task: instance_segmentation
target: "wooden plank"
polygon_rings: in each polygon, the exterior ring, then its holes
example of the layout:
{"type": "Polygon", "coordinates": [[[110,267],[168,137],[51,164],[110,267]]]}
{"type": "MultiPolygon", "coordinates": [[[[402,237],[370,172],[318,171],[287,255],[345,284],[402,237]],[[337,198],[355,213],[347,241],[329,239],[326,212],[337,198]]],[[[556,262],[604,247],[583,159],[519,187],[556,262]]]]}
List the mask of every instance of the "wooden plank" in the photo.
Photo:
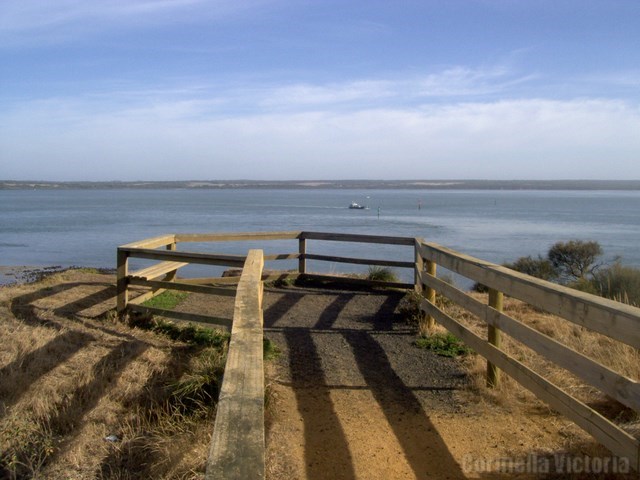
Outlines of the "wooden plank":
{"type": "Polygon", "coordinates": [[[297,278],[303,280],[321,281],[358,285],[376,287],[383,287],[405,289],[413,289],[415,284],[400,282],[391,282],[373,281],[365,279],[319,274],[302,274],[297,278]]]}
{"type": "Polygon", "coordinates": [[[175,243],[175,236],[172,234],[164,235],[141,240],[123,245],[119,248],[127,249],[132,248],[156,248],[162,246],[166,246],[175,243]]]}
{"type": "Polygon", "coordinates": [[[495,264],[462,254],[438,245],[429,243],[418,245],[422,256],[441,265],[446,268],[499,291],[575,323],[608,336],[636,348],[640,348],[640,309],[627,305],[532,277],[495,264]]]}
{"type": "MultiPolygon", "coordinates": [[[[500,370],[492,363],[488,361],[487,364],[487,386],[491,388],[496,388],[500,386],[501,381],[500,370]]],[[[502,338],[500,329],[494,324],[488,324],[488,342],[498,349],[501,349],[502,338]]],[[[501,313],[503,309],[503,293],[489,288],[489,307],[501,313]]]]}
{"type": "Polygon", "coordinates": [[[628,458],[632,466],[637,466],[639,462],[640,442],[632,436],[583,403],[577,400],[535,372],[478,336],[462,324],[458,322],[429,302],[425,300],[421,304],[424,311],[434,316],[438,322],[461,339],[470,347],[497,366],[557,411],[573,421],[613,453],[618,456],[628,458]]]}
{"type": "Polygon", "coordinates": [[[287,254],[276,254],[264,255],[264,260],[267,261],[278,260],[295,259],[299,259],[301,254],[297,253],[289,253],[287,254]]]}
{"type": "Polygon", "coordinates": [[[166,289],[152,289],[152,290],[142,293],[129,301],[129,305],[130,304],[138,305],[164,292],[166,289]]]}
{"type": "Polygon", "coordinates": [[[306,273],[306,247],[307,249],[306,243],[306,239],[300,237],[299,242],[299,254],[298,271],[301,275],[302,274],[306,273]]]}
{"type": "Polygon", "coordinates": [[[240,241],[269,240],[278,240],[297,239],[301,232],[297,231],[283,231],[279,232],[239,232],[217,233],[197,233],[193,234],[185,233],[179,233],[175,235],[176,242],[217,242],[240,241]]]}
{"type": "Polygon", "coordinates": [[[208,294],[222,296],[235,297],[237,291],[233,288],[227,287],[220,287],[192,284],[186,283],[181,281],[179,282],[174,281],[170,282],[166,281],[157,281],[134,277],[130,279],[130,285],[145,286],[156,289],[186,291],[187,292],[208,294]]]}
{"type": "Polygon", "coordinates": [[[373,235],[337,233],[313,232],[303,231],[305,232],[301,232],[300,238],[318,240],[367,243],[401,245],[414,246],[415,240],[413,237],[383,236],[373,235]]]}
{"type": "Polygon", "coordinates": [[[128,308],[132,311],[144,314],[150,314],[174,319],[182,321],[217,325],[230,328],[233,320],[225,318],[203,315],[164,309],[153,307],[149,307],[135,303],[131,301],[128,308]]]}
{"type": "Polygon", "coordinates": [[[255,479],[264,478],[265,470],[264,391],[262,285],[261,278],[264,261],[261,250],[250,250],[245,263],[236,298],[232,330],[224,376],[220,392],[215,422],[206,469],[205,479],[255,479]]]}
{"type": "Polygon", "coordinates": [[[404,268],[415,268],[415,264],[414,262],[371,259],[367,259],[335,256],[314,254],[307,254],[304,255],[306,260],[315,260],[339,263],[344,263],[366,265],[374,265],[395,267],[404,268]]]}
{"type": "Polygon", "coordinates": [[[195,278],[181,278],[179,282],[194,285],[235,285],[239,282],[240,276],[236,277],[217,277],[195,278]]]}
{"type": "Polygon", "coordinates": [[[230,266],[241,267],[246,257],[239,255],[215,254],[209,254],[192,252],[178,251],[166,251],[150,249],[136,248],[131,248],[123,250],[129,253],[130,257],[154,260],[162,260],[183,261],[189,263],[212,265],[230,266]]]}
{"type": "Polygon", "coordinates": [[[487,323],[501,329],[505,333],[524,344],[539,354],[547,358],[557,365],[571,372],[586,382],[625,405],[640,412],[640,383],[618,373],[588,357],[545,335],[531,327],[503,313],[497,311],[468,295],[464,292],[438,279],[427,275],[422,275],[422,281],[487,323]]]}
{"type": "Polygon", "coordinates": [[[124,313],[127,307],[129,299],[128,284],[128,254],[119,248],[117,250],[117,263],[116,282],[117,312],[120,314],[124,313]]]}
{"type": "Polygon", "coordinates": [[[135,277],[148,280],[160,277],[169,273],[173,272],[182,267],[189,264],[185,262],[166,261],[142,269],[129,274],[129,277],[135,277]]]}

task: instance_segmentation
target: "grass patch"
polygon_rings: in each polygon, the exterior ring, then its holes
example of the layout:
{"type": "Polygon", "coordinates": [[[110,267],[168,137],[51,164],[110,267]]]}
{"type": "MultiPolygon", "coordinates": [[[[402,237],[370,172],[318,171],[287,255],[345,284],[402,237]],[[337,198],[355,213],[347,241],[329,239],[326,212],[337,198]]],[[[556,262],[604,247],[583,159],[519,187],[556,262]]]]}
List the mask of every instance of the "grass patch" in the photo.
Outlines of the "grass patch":
{"type": "Polygon", "coordinates": [[[188,297],[188,293],[184,292],[165,291],[142,303],[145,306],[169,310],[174,308],[184,301],[188,297]]]}
{"type": "Polygon", "coordinates": [[[171,387],[171,395],[172,399],[190,411],[196,410],[200,408],[206,408],[205,403],[217,402],[218,393],[225,365],[226,357],[224,349],[217,347],[207,347],[200,352],[193,362],[193,367],[191,371],[183,377],[171,387]]]}
{"type": "Polygon", "coordinates": [[[230,335],[223,331],[205,327],[196,326],[190,323],[182,325],[163,319],[145,315],[130,317],[130,326],[147,330],[166,336],[173,340],[184,342],[188,344],[206,347],[211,347],[222,348],[228,343],[230,335]]]}
{"type": "Polygon", "coordinates": [[[448,333],[438,333],[428,336],[422,336],[415,340],[415,346],[432,351],[438,355],[448,357],[456,357],[469,354],[472,351],[459,339],[452,334],[447,332],[448,333]]]}
{"type": "Polygon", "coordinates": [[[273,360],[279,357],[281,353],[280,349],[269,339],[263,336],[263,358],[268,361],[273,360]]]}
{"type": "Polygon", "coordinates": [[[392,269],[388,267],[378,266],[370,266],[366,275],[366,279],[371,281],[394,282],[398,282],[398,278],[396,274],[392,269]]]}

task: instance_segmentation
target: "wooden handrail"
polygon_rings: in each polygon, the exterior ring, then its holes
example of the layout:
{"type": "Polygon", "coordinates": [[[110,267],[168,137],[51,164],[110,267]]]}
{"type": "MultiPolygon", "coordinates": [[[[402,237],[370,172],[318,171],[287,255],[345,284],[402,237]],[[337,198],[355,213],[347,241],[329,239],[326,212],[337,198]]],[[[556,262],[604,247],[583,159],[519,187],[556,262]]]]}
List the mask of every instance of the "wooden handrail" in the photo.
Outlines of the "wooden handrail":
{"type": "Polygon", "coordinates": [[[261,277],[264,263],[262,250],[250,250],[246,260],[237,290],[231,335],[224,375],[219,397],[213,435],[211,441],[205,479],[243,480],[264,478],[265,458],[263,336],[262,296],[263,292],[261,277]]]}

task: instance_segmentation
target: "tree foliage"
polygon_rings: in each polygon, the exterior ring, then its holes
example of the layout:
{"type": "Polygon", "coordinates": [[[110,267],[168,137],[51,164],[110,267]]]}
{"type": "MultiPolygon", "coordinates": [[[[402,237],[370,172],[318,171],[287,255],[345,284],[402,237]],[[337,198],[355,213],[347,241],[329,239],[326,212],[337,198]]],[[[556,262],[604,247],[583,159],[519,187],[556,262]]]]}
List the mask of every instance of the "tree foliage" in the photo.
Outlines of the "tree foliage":
{"type": "Polygon", "coordinates": [[[547,257],[549,261],[560,276],[570,281],[574,281],[584,279],[595,271],[599,265],[595,263],[598,257],[602,255],[602,249],[599,243],[594,241],[571,240],[567,242],[558,242],[549,249],[547,257]]]}
{"type": "Polygon", "coordinates": [[[550,261],[538,255],[536,259],[531,256],[521,257],[514,262],[504,264],[504,266],[513,270],[548,281],[554,280],[558,276],[557,271],[550,261]]]}

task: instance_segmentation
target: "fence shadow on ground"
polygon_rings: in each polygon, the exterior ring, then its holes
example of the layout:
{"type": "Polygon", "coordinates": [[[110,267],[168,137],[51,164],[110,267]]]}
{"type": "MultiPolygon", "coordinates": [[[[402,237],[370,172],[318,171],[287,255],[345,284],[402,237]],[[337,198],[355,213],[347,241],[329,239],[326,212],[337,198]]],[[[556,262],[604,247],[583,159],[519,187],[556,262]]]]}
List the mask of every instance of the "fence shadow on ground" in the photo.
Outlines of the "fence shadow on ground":
{"type": "Polygon", "coordinates": [[[357,295],[371,295],[357,292],[309,293],[302,290],[286,292],[266,301],[265,326],[271,336],[281,335],[288,353],[286,364],[290,377],[290,383],[284,382],[293,388],[298,409],[304,421],[305,460],[306,476],[310,479],[333,478],[356,479],[356,469],[348,440],[331,392],[349,390],[369,390],[402,450],[413,474],[419,479],[448,474],[452,478],[464,478],[464,474],[430,420],[413,390],[450,391],[459,385],[435,385],[408,386],[395,371],[385,347],[375,337],[379,335],[412,335],[408,329],[399,332],[396,328],[399,317],[395,312],[404,294],[400,292],[381,294],[383,298],[375,310],[359,316],[347,313],[352,304],[363,301],[357,295]],[[323,358],[322,337],[342,336],[347,346],[348,356],[355,359],[354,369],[358,371],[365,385],[336,385],[328,383],[327,359],[323,358]],[[318,303],[317,295],[329,296],[316,319],[312,318],[311,303],[318,303]],[[313,302],[307,302],[307,296],[314,297],[313,302]]]}

